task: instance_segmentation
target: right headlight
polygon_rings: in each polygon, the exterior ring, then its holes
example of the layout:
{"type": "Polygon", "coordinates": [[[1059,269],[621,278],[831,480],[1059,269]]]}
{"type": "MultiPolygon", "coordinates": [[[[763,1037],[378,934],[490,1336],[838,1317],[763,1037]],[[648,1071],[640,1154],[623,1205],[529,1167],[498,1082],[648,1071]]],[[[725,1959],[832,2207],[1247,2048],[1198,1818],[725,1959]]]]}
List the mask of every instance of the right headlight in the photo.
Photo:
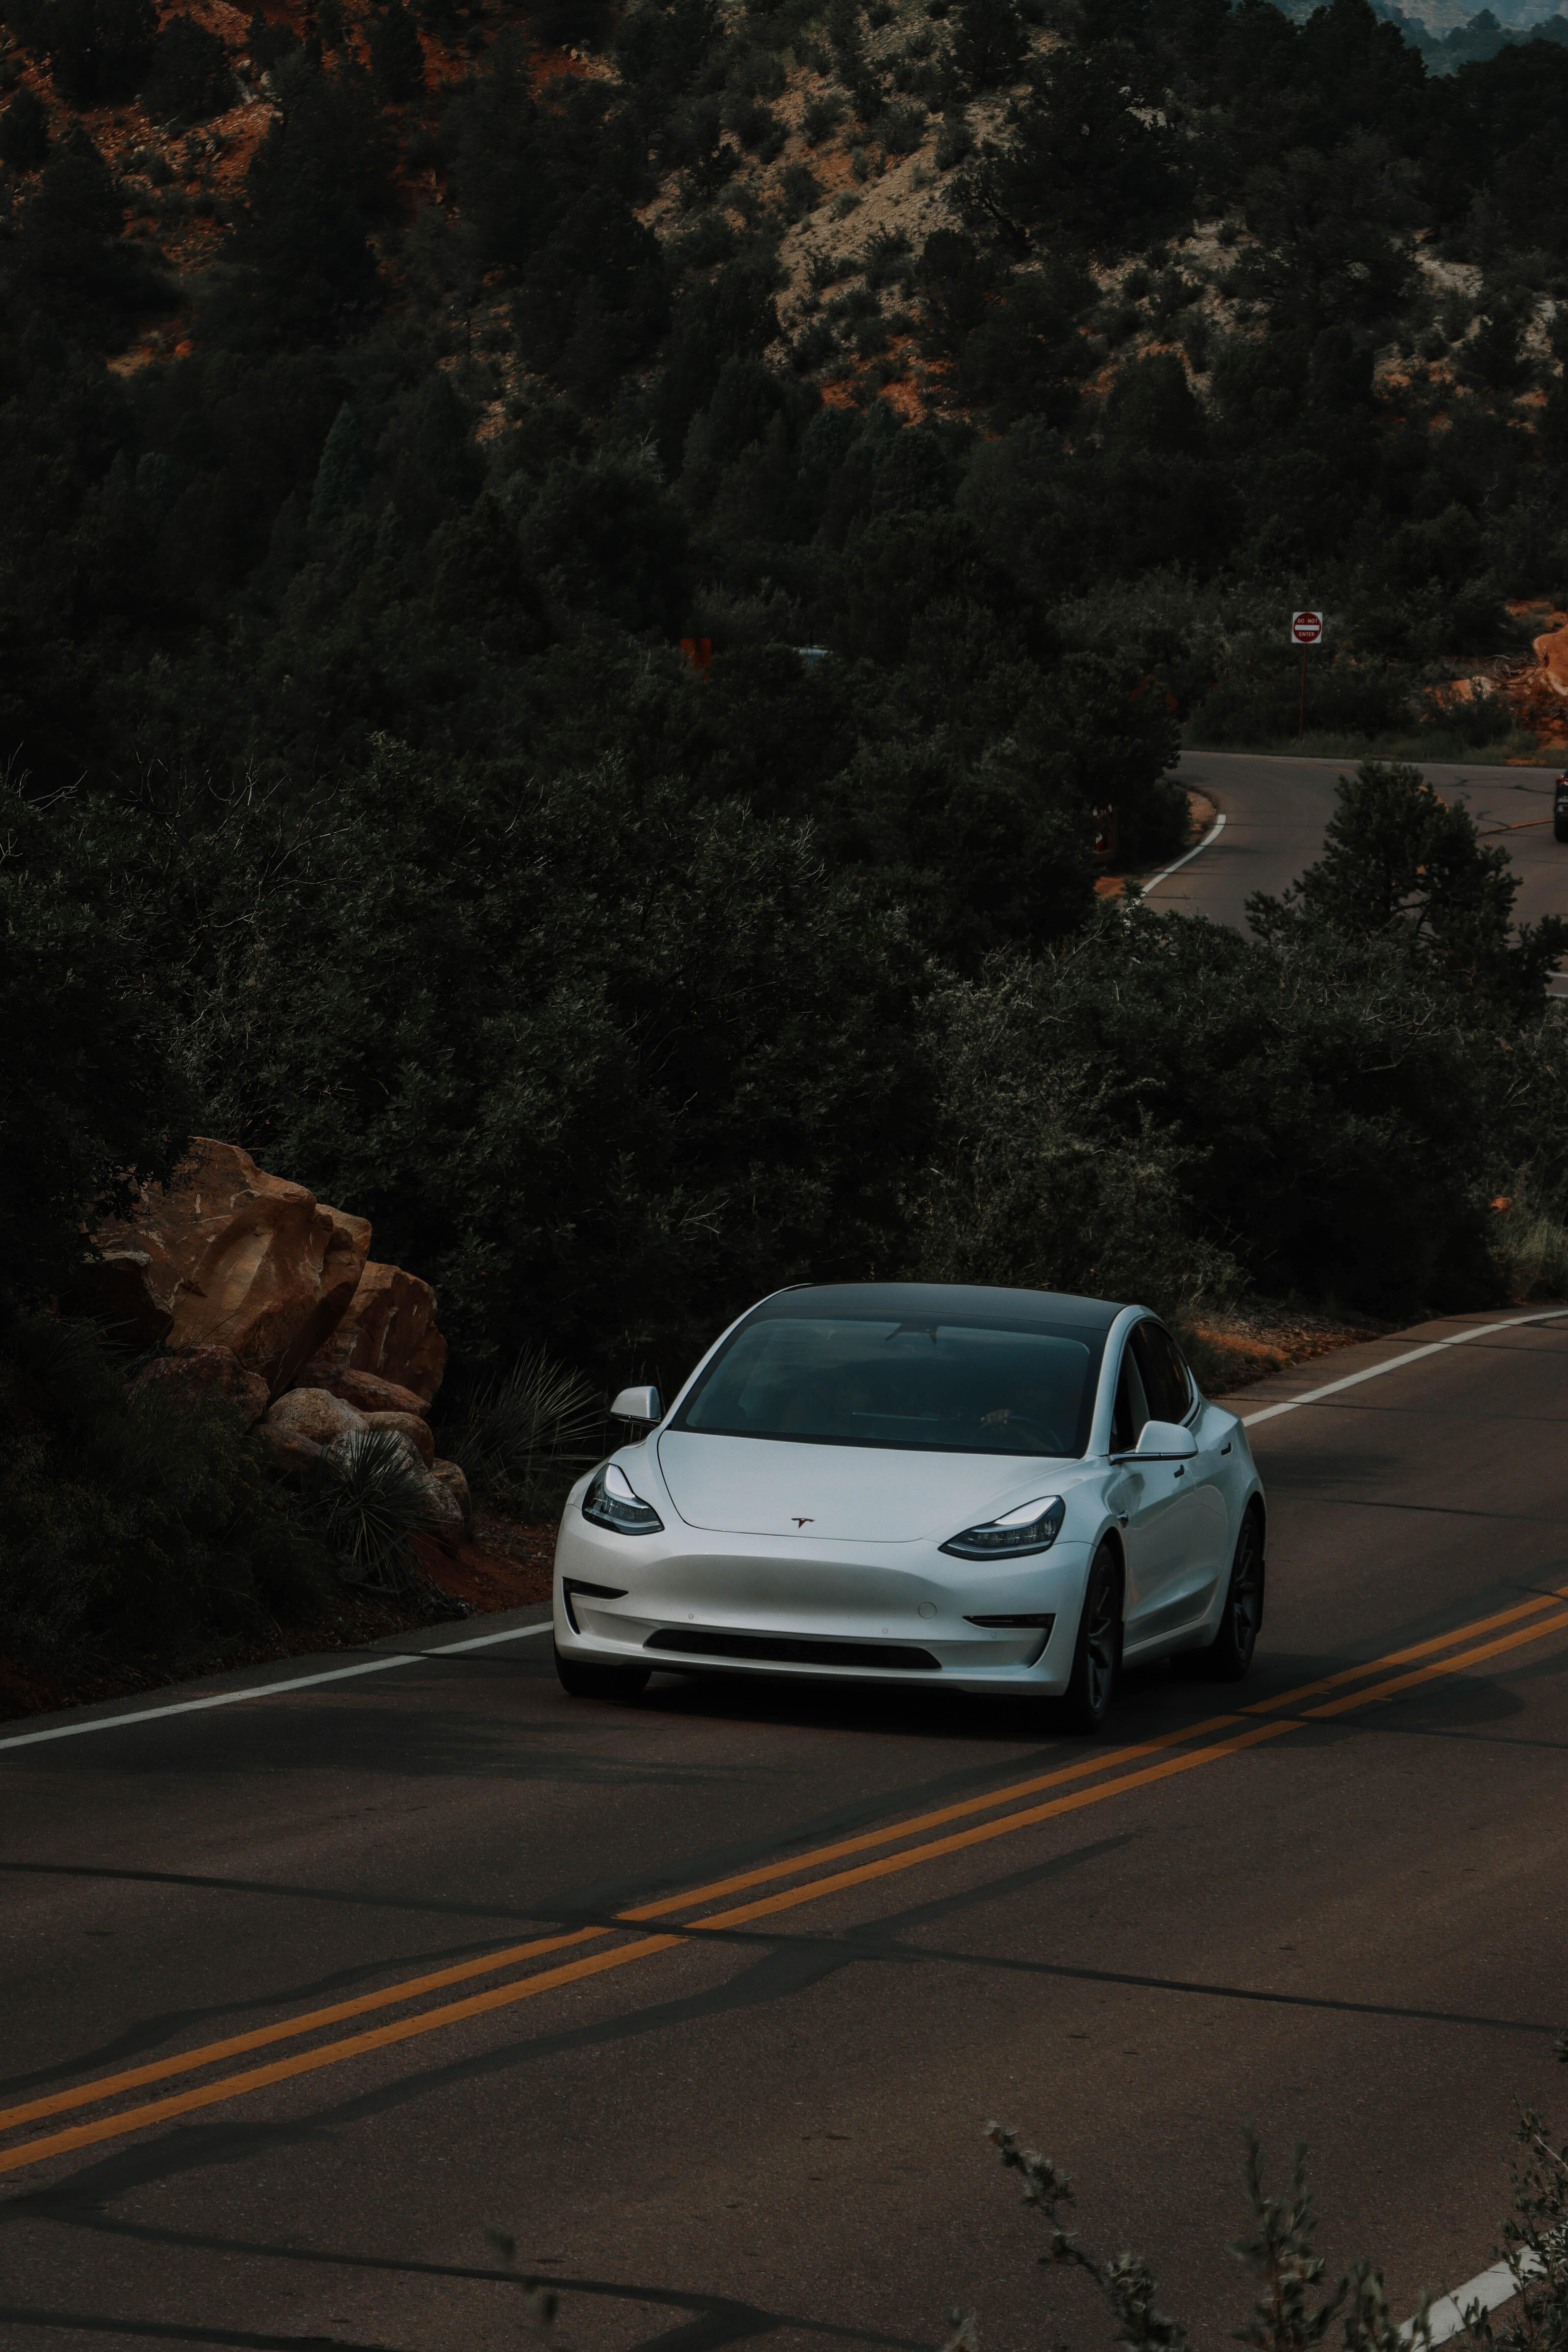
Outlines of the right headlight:
{"type": "Polygon", "coordinates": [[[941,1546],[942,1552],[969,1560],[982,1560],[1037,1553],[1051,1548],[1065,1519],[1065,1502],[1058,1496],[1034,1499],[993,1520],[966,1528],[941,1546]]]}
{"type": "Polygon", "coordinates": [[[597,1526],[623,1535],[637,1535],[662,1531],[664,1523],[651,1506],[638,1496],[620,1466],[611,1462],[595,1473],[584,1496],[581,1507],[584,1517],[597,1526]]]}

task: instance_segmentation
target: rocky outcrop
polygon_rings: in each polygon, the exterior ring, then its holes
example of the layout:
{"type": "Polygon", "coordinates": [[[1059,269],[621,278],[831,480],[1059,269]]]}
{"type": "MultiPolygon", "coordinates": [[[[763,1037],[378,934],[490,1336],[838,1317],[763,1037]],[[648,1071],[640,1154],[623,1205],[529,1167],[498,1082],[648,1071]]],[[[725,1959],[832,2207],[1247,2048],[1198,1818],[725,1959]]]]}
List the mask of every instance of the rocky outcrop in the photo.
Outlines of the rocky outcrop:
{"type": "Polygon", "coordinates": [[[101,1261],[84,1268],[73,1304],[118,1324],[132,1339],[181,1351],[221,1344],[274,1392],[286,1384],[339,1326],[353,1300],[364,1269],[372,1233],[368,1222],[319,1202],[307,1188],[262,1172],[246,1151],[211,1139],[196,1138],[169,1187],[144,1187],[131,1219],[108,1222],[96,1235],[101,1261]]]}
{"type": "Polygon", "coordinates": [[[422,1413],[384,1412],[362,1413],[344,1400],[322,1389],[295,1388],[273,1402],[261,1424],[260,1435],[275,1465],[288,1475],[302,1479],[345,1461],[346,1449],[357,1434],[377,1429],[391,1432],[405,1449],[420,1500],[423,1528],[438,1537],[458,1538],[472,1525],[472,1507],[466,1479],[458,1465],[435,1457],[433,1433],[422,1413]]]}
{"type": "Polygon", "coordinates": [[[132,1383],[132,1392],[160,1389],[190,1399],[217,1398],[238,1408],[248,1429],[268,1411],[268,1391],[266,1381],[245,1367],[230,1347],[216,1343],[206,1343],[173,1354],[155,1357],[142,1368],[132,1383]]]}
{"type": "Polygon", "coordinates": [[[465,1475],[458,1465],[437,1457],[430,1466],[430,1474],[433,1479],[451,1499],[460,1514],[459,1525],[465,1529],[471,1526],[473,1514],[471,1498],[465,1475]]]}
{"type": "Polygon", "coordinates": [[[308,1478],[321,1460],[324,1449],[321,1444],[281,1425],[276,1427],[268,1420],[261,1423],[258,1433],[264,1448],[274,1467],[285,1476],[298,1483],[308,1478]]]}
{"type": "Polygon", "coordinates": [[[429,1401],[400,1384],[368,1372],[333,1364],[324,1357],[317,1356],[301,1370],[294,1384],[296,1389],[319,1388],[337,1396],[363,1413],[390,1412],[427,1416],[429,1401]]]}
{"type": "Polygon", "coordinates": [[[268,1430],[283,1432],[321,1448],[366,1426],[364,1417],[342,1401],[322,1391],[293,1390],[277,1401],[266,1416],[268,1430]]]}
{"type": "Polygon", "coordinates": [[[468,1490],[461,1473],[455,1465],[437,1460],[425,1475],[425,1492],[430,1531],[455,1538],[463,1536],[470,1523],[471,1514],[468,1502],[468,1490]]]}
{"type": "Polygon", "coordinates": [[[1549,687],[1557,696],[1568,698],[1568,625],[1559,625],[1534,638],[1533,648],[1545,672],[1549,687]]]}
{"type": "Polygon", "coordinates": [[[371,1429],[388,1429],[400,1435],[411,1448],[426,1469],[431,1468],[435,1458],[433,1435],[427,1422],[419,1414],[398,1412],[374,1412],[364,1415],[364,1426],[371,1429]]]}
{"type": "Polygon", "coordinates": [[[242,1149],[198,1137],[168,1187],[143,1187],[131,1218],[108,1222],[94,1237],[100,1255],[84,1267],[69,1305],[105,1320],[135,1344],[165,1347],[179,1362],[217,1348],[274,1396],[296,1385],[338,1398],[356,1412],[426,1412],[443,1375],[447,1348],[436,1325],[436,1297],[430,1285],[394,1265],[369,1260],[370,1222],[321,1202],[304,1186],[268,1174],[242,1149]]]}
{"type": "Polygon", "coordinates": [[[406,1389],[427,1404],[439,1388],[446,1363],[447,1346],[436,1327],[436,1296],[430,1285],[394,1265],[367,1262],[352,1300],[315,1361],[326,1370],[341,1372],[367,1373],[406,1389]]]}

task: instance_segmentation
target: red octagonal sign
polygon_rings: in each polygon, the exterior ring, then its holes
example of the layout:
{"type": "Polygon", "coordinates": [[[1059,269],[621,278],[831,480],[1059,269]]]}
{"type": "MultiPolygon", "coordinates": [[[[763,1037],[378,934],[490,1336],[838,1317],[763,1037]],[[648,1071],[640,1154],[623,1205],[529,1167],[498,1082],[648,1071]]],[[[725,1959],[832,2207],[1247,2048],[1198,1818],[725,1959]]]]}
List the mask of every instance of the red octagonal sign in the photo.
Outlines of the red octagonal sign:
{"type": "Polygon", "coordinates": [[[1324,625],[1323,614],[1316,611],[1307,610],[1293,613],[1291,624],[1292,642],[1304,646],[1316,645],[1321,640],[1324,625]]]}

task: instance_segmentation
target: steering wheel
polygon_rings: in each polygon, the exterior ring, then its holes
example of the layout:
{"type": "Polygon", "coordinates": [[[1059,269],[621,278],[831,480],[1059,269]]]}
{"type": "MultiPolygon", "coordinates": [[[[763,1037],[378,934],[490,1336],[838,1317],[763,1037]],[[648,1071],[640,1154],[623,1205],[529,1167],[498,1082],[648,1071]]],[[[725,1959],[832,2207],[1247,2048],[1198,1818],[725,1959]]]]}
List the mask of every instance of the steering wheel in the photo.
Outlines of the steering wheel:
{"type": "Polygon", "coordinates": [[[1045,1442],[1037,1449],[1044,1454],[1057,1454],[1062,1451],[1054,1433],[1034,1419],[1008,1410],[1002,1415],[982,1415],[982,1426],[1004,1427],[1008,1431],[1029,1432],[1045,1442]]]}

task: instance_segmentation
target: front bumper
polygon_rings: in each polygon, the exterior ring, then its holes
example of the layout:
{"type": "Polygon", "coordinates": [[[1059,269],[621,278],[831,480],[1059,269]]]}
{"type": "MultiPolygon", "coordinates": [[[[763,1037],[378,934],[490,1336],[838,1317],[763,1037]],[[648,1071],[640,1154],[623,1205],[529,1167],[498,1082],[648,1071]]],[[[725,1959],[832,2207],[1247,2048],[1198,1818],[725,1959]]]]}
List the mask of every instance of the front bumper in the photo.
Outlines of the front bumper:
{"type": "Polygon", "coordinates": [[[931,1542],[856,1544],[712,1533],[679,1524],[648,1538],[620,1537],[584,1521],[574,1495],[563,1519],[554,1564],[554,1632],[562,1653],[596,1663],[960,1689],[1060,1695],[1068,1681],[1091,1547],[1062,1538],[1047,1553],[1007,1564],[953,1560],[931,1542]],[[1051,1629],[977,1627],[971,1617],[1048,1614],[1051,1629]]]}

